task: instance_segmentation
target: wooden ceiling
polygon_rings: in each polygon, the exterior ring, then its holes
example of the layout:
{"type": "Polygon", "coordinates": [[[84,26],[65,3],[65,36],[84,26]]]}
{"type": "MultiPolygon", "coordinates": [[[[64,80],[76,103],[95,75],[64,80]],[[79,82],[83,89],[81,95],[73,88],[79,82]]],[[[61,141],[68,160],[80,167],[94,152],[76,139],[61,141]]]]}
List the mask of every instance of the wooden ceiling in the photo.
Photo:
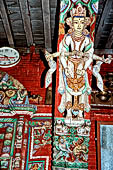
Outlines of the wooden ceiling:
{"type": "Polygon", "coordinates": [[[95,52],[100,53],[109,53],[113,54],[113,50],[112,52],[113,46],[113,0],[99,0],[99,8],[96,22],[95,35],[95,52]]]}
{"type": "MultiPolygon", "coordinates": [[[[57,48],[58,23],[59,19],[59,12],[60,0],[6,0],[0,0],[0,47],[6,46],[10,46],[15,48],[19,50],[28,50],[30,46],[35,44],[35,45],[37,49],[41,49],[45,48],[49,51],[55,51],[57,48]]],[[[113,4],[113,0],[100,0],[99,3],[99,11],[97,17],[96,27],[95,34],[95,51],[97,54],[104,53],[108,53],[108,51],[113,54],[113,4]]]]}

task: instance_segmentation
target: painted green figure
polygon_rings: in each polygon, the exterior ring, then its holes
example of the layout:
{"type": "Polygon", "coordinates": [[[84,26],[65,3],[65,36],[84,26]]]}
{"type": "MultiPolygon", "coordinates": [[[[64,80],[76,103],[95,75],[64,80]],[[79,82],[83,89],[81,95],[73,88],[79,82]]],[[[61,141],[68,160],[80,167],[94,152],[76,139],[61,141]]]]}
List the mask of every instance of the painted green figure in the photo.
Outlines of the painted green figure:
{"type": "Polygon", "coordinates": [[[69,153],[73,152],[69,149],[69,147],[68,143],[63,136],[60,136],[59,139],[59,143],[57,147],[56,145],[56,150],[57,148],[58,152],[54,158],[54,161],[58,161],[60,159],[66,161],[67,161],[68,156],[69,158],[69,153]]]}

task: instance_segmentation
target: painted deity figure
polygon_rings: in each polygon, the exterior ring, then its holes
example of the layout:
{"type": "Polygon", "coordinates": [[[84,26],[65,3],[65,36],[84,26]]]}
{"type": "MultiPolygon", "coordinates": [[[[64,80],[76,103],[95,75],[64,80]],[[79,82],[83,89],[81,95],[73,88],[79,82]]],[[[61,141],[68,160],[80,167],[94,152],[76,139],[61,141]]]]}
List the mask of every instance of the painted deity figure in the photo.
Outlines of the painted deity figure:
{"type": "Polygon", "coordinates": [[[86,9],[79,3],[76,8],[73,8],[70,12],[71,17],[67,18],[66,20],[67,26],[68,24],[70,28],[59,45],[59,52],[58,52],[51,54],[46,51],[46,60],[47,60],[50,67],[50,68],[47,73],[46,78],[46,87],[45,85],[46,89],[52,81],[52,75],[53,73],[56,69],[56,64],[53,58],[59,56],[59,85],[58,90],[61,95],[61,101],[59,106],[58,107],[59,112],[63,114],[66,109],[67,113],[66,118],[71,118],[75,115],[79,120],[83,118],[83,112],[89,112],[90,110],[89,99],[88,95],[89,96],[91,92],[91,88],[89,84],[88,74],[87,73],[88,69],[90,69],[97,80],[97,86],[102,92],[103,90],[103,81],[101,76],[99,73],[101,64],[104,62],[110,64],[112,59],[110,55],[108,58],[104,59],[104,56],[100,57],[92,53],[94,52],[93,43],[90,38],[88,30],[86,28],[90,23],[90,18],[86,16],[86,9]],[[93,70],[91,67],[91,63],[94,61],[92,60],[96,60],[96,64],[94,65],[93,70]]]}
{"type": "Polygon", "coordinates": [[[88,79],[87,70],[88,66],[89,67],[93,60],[93,53],[94,49],[93,48],[93,44],[89,36],[88,31],[86,28],[90,23],[90,18],[86,17],[86,9],[82,7],[83,6],[79,3],[77,7],[72,9],[71,13],[71,17],[66,20],[67,24],[70,26],[70,30],[68,32],[64,37],[61,43],[60,44],[60,50],[61,54],[59,58],[60,62],[59,73],[60,73],[59,80],[59,87],[58,89],[60,94],[62,95],[61,102],[58,108],[61,113],[63,113],[66,108],[67,112],[67,118],[71,118],[73,114],[74,115],[78,117],[80,119],[84,116],[82,115],[83,111],[89,112],[90,108],[89,102],[88,99],[88,95],[90,94],[91,90],[88,79]],[[66,52],[72,52],[72,54],[74,50],[75,51],[75,55],[65,55],[66,52]]]}

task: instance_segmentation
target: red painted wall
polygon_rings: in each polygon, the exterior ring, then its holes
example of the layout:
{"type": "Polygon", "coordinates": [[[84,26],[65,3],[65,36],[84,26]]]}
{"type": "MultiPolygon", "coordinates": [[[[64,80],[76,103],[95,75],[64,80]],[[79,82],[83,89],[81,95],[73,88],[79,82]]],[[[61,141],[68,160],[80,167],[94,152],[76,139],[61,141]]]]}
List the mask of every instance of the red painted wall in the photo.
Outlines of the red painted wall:
{"type": "MultiPolygon", "coordinates": [[[[44,64],[39,55],[40,54],[33,54],[32,58],[30,55],[31,54],[28,54],[24,56],[21,56],[21,59],[19,63],[15,66],[8,68],[0,68],[0,70],[6,72],[10,75],[14,77],[16,79],[21,83],[22,83],[27,90],[27,91],[31,91],[31,95],[35,94],[36,95],[41,95],[43,98],[40,104],[44,104],[45,103],[45,99],[46,89],[41,87],[41,76],[45,68],[44,64]]],[[[38,104],[35,101],[30,101],[30,103],[38,104]]],[[[43,75],[43,79],[44,81],[44,77],[43,75]]]]}

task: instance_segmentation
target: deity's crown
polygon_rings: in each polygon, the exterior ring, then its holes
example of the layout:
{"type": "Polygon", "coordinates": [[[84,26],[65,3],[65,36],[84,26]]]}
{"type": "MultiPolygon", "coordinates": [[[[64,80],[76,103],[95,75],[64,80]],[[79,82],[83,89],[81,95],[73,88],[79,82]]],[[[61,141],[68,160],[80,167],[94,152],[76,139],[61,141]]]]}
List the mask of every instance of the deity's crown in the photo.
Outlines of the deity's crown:
{"type": "Polygon", "coordinates": [[[79,3],[76,8],[73,8],[71,12],[70,11],[71,17],[77,16],[81,16],[86,17],[86,9],[82,7],[83,6],[79,3]]]}

